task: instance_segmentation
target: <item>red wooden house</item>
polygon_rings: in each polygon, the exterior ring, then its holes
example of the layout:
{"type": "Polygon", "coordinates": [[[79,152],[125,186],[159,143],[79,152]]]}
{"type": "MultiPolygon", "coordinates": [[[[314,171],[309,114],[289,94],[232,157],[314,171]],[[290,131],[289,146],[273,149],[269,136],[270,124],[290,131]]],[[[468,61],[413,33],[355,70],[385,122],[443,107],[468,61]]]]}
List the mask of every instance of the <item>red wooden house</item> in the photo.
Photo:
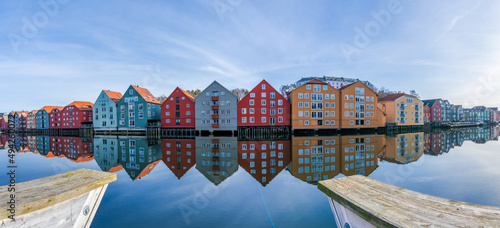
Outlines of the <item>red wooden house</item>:
{"type": "Polygon", "coordinates": [[[290,103],[265,80],[263,80],[244,97],[239,101],[237,106],[238,108],[238,127],[251,127],[274,126],[290,126],[290,103]]]}
{"type": "Polygon", "coordinates": [[[8,123],[7,121],[2,118],[4,117],[0,118],[0,129],[8,129],[8,123]]]}
{"type": "Polygon", "coordinates": [[[179,179],[192,167],[196,164],[195,139],[162,139],[162,159],[166,166],[173,172],[175,176],[179,179]]]}
{"type": "Polygon", "coordinates": [[[162,128],[195,128],[195,107],[194,98],[192,95],[178,87],[170,94],[170,96],[161,104],[161,124],[162,128]]]}
{"type": "Polygon", "coordinates": [[[94,158],[93,146],[91,141],[82,141],[82,138],[76,137],[51,137],[50,139],[51,145],[50,143],[51,150],[54,156],[61,157],[65,157],[74,162],[84,162],[93,160],[94,158]]]}
{"type": "Polygon", "coordinates": [[[431,107],[427,106],[429,105],[424,105],[424,123],[431,122],[430,119],[431,121],[431,107]]]}
{"type": "MultiPolygon", "coordinates": [[[[428,122],[441,122],[443,121],[441,99],[435,99],[431,100],[423,100],[424,106],[425,107],[426,106],[429,108],[430,114],[430,121],[428,122]]],[[[424,111],[425,111],[425,109],[424,107],[424,111]]]]}
{"type": "Polygon", "coordinates": [[[291,162],[290,151],[290,141],[238,141],[238,164],[242,167],[259,182],[260,182],[262,186],[265,186],[284,169],[291,162]]]}
{"type": "Polygon", "coordinates": [[[62,123],[61,125],[62,119],[62,112],[64,108],[65,107],[56,107],[50,112],[49,117],[49,129],[57,129],[62,128],[62,123]]]}
{"type": "Polygon", "coordinates": [[[93,119],[92,114],[92,109],[93,103],[85,101],[75,101],[65,106],[62,112],[61,124],[61,128],[78,129],[80,128],[82,124],[88,123],[92,123],[93,119]]]}

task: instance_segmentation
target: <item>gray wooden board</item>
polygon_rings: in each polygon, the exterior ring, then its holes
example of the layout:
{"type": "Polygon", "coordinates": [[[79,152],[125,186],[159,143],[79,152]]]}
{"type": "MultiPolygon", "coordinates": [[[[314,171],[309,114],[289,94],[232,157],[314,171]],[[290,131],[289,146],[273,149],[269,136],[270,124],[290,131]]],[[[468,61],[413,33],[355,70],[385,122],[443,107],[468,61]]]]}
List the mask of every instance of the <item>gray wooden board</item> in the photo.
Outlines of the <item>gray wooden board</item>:
{"type": "MultiPolygon", "coordinates": [[[[16,216],[25,214],[46,208],[51,206],[77,197],[106,185],[116,179],[116,174],[84,169],[80,169],[74,171],[21,183],[16,184],[15,200],[16,212],[16,216]]],[[[5,202],[0,204],[0,220],[6,219],[11,214],[7,210],[9,206],[6,202],[10,200],[10,195],[8,191],[8,186],[0,186],[0,202],[5,202]]]]}
{"type": "Polygon", "coordinates": [[[357,175],[342,178],[319,181],[318,188],[334,200],[353,212],[365,220],[378,227],[500,227],[500,207],[487,206],[455,201],[423,194],[384,183],[364,176],[357,175]]]}

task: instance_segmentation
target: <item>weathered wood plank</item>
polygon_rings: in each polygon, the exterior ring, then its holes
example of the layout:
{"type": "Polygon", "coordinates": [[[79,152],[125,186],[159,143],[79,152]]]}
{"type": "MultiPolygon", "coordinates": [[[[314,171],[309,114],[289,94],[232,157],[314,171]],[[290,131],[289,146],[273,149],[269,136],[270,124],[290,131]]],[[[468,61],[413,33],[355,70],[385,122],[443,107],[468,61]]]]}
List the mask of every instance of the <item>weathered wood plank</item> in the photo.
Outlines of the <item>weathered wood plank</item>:
{"type": "Polygon", "coordinates": [[[432,196],[397,187],[363,176],[357,175],[343,178],[320,181],[317,187],[334,200],[358,215],[365,220],[378,227],[500,227],[500,207],[496,207],[466,203],[432,196]]]}
{"type": "MultiPolygon", "coordinates": [[[[69,172],[44,178],[16,184],[15,201],[16,199],[16,216],[36,211],[74,198],[106,185],[111,182],[116,180],[116,174],[84,169],[81,169],[69,172]]],[[[10,205],[3,203],[0,206],[0,220],[6,219],[11,214],[7,210],[10,205]]],[[[5,202],[9,202],[10,198],[9,194],[0,194],[0,202],[5,202]]],[[[8,192],[7,186],[0,186],[0,192],[4,193],[8,192]]]]}

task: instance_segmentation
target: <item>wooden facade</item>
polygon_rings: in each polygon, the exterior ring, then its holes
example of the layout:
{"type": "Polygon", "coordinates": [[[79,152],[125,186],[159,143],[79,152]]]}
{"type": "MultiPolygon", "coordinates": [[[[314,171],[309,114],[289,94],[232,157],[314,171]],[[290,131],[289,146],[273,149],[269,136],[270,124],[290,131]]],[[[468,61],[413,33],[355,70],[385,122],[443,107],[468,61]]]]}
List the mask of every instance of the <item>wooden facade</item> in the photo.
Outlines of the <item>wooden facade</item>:
{"type": "Polygon", "coordinates": [[[402,93],[397,94],[391,94],[379,100],[378,104],[380,109],[384,112],[386,116],[387,124],[393,124],[397,126],[413,126],[424,125],[424,113],[423,102],[417,98],[413,96],[402,93]]]}
{"type": "Polygon", "coordinates": [[[173,173],[179,180],[196,164],[196,157],[195,148],[196,144],[195,139],[162,139],[161,143],[162,151],[162,159],[165,164],[173,173]]]}
{"type": "Polygon", "coordinates": [[[238,127],[255,127],[278,126],[290,126],[290,103],[265,80],[262,80],[259,84],[252,89],[249,93],[238,102],[238,127]]]}
{"type": "Polygon", "coordinates": [[[377,128],[386,126],[386,116],[378,106],[378,101],[377,94],[370,88],[360,81],[344,87],[340,89],[341,102],[340,103],[340,128],[346,129],[369,128],[377,128]]]}
{"type": "Polygon", "coordinates": [[[190,94],[182,89],[177,87],[161,105],[161,128],[195,128],[195,106],[194,97],[190,94]]]}
{"type": "Polygon", "coordinates": [[[61,116],[61,128],[66,129],[78,129],[84,124],[92,124],[93,119],[92,115],[92,111],[93,103],[86,101],[74,101],[66,106],[62,111],[61,116]]]}
{"type": "Polygon", "coordinates": [[[340,92],[327,83],[315,79],[306,83],[291,91],[288,97],[291,104],[291,129],[331,129],[340,128],[339,103],[340,92]]]}

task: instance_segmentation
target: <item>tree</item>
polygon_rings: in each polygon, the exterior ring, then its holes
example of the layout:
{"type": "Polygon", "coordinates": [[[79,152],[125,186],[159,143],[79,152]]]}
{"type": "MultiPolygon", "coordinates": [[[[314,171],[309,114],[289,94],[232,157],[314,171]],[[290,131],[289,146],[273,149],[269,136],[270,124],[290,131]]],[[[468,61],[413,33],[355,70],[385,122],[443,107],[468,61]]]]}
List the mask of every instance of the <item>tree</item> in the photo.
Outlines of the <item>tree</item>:
{"type": "Polygon", "coordinates": [[[160,103],[162,103],[168,98],[164,95],[162,95],[156,98],[160,103]]]}
{"type": "Polygon", "coordinates": [[[410,96],[411,95],[419,99],[421,99],[419,95],[417,94],[415,90],[411,90],[410,92],[410,96]]]}

